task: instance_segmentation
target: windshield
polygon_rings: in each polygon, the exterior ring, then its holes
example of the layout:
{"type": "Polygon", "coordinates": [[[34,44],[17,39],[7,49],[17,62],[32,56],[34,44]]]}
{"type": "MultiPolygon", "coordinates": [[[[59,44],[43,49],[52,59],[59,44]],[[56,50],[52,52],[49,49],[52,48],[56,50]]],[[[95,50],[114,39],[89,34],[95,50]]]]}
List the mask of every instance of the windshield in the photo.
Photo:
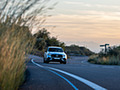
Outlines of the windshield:
{"type": "Polygon", "coordinates": [[[54,52],[62,52],[64,51],[60,48],[49,48],[49,50],[47,51],[54,52]]]}

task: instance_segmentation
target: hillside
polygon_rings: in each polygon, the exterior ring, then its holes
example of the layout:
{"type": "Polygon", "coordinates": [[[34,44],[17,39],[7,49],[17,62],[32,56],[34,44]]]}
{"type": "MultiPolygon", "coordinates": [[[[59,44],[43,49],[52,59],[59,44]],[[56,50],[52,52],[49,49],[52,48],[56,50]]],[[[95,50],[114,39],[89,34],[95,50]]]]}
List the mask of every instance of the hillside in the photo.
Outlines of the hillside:
{"type": "Polygon", "coordinates": [[[84,55],[89,56],[95,53],[91,51],[85,47],[81,47],[77,45],[70,45],[72,46],[67,46],[66,45],[65,50],[68,55],[84,55]]]}

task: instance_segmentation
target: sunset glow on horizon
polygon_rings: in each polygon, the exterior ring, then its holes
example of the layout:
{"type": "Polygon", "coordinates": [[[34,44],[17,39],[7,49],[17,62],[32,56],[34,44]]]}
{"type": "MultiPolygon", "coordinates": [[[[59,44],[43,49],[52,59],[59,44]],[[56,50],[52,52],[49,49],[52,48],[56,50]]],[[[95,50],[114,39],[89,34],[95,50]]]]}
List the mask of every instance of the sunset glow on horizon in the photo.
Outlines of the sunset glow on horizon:
{"type": "Polygon", "coordinates": [[[52,36],[55,36],[60,40],[66,43],[66,45],[74,44],[86,46],[87,47],[93,51],[98,52],[99,50],[99,45],[102,44],[108,43],[111,45],[119,45],[120,43],[120,24],[120,1],[117,0],[116,2],[113,0],[73,0],[62,0],[58,2],[58,4],[52,12],[53,16],[47,19],[47,21],[46,28],[50,31],[52,36]],[[55,27],[55,28],[51,30],[50,27],[55,27]]]}

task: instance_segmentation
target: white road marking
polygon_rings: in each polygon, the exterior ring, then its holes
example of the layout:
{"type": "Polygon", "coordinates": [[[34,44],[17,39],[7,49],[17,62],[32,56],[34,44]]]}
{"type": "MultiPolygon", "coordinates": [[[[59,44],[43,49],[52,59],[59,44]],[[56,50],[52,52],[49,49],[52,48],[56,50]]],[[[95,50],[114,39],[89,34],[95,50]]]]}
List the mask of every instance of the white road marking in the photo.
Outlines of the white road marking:
{"type": "Polygon", "coordinates": [[[108,90],[92,82],[78,76],[67,72],[62,70],[49,67],[48,66],[49,69],[57,71],[67,75],[80,81],[92,88],[96,90],[108,90]]]}
{"type": "MultiPolygon", "coordinates": [[[[85,79],[73,74],[67,72],[62,70],[50,67],[45,66],[46,67],[44,68],[48,68],[55,71],[60,72],[73,78],[81,82],[82,82],[92,88],[96,90],[107,90],[107,89],[100,86],[90,81],[85,79]]],[[[32,59],[32,62],[40,67],[41,67],[45,67],[39,64],[35,63],[32,59]]]]}
{"type": "MultiPolygon", "coordinates": [[[[66,78],[54,71],[47,68],[48,72],[49,71],[55,74],[63,79],[71,85],[75,90],[80,90],[66,78]]],[[[31,62],[32,60],[32,63],[42,68],[46,69],[46,68],[43,67],[45,66],[42,66],[34,62],[32,58],[31,62]]]]}

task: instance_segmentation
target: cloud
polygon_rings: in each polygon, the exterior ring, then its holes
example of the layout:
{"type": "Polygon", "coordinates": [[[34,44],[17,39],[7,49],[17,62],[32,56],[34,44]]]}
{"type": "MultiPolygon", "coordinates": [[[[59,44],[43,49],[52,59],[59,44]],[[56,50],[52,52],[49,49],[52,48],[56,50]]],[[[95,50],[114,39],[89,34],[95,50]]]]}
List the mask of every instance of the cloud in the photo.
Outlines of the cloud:
{"type": "MultiPolygon", "coordinates": [[[[48,24],[47,22],[46,26],[55,26],[57,27],[52,30],[53,31],[49,30],[50,27],[48,27],[49,32],[50,31],[52,36],[57,36],[59,40],[63,41],[67,44],[77,44],[86,46],[92,50],[96,52],[97,52],[99,48],[99,44],[103,44],[108,43],[112,45],[119,44],[120,42],[120,21],[120,14],[119,9],[120,11],[120,6],[111,5],[93,4],[86,3],[82,2],[75,2],[65,1],[63,2],[72,6],[74,6],[70,8],[62,9],[61,13],[58,14],[47,19],[48,24]],[[105,8],[106,10],[106,11],[104,10],[105,8]],[[67,13],[68,11],[70,13],[67,13]],[[82,10],[81,8],[82,5],[82,10]],[[98,8],[100,9],[95,9],[98,8]],[[77,9],[76,7],[77,5],[77,9]],[[64,13],[65,11],[66,13],[64,13]]],[[[61,10],[60,8],[59,10],[61,10]]]]}
{"type": "Polygon", "coordinates": [[[92,5],[91,4],[87,4],[83,2],[78,2],[72,1],[74,2],[70,1],[64,1],[64,3],[68,4],[77,5],[81,5],[91,7],[92,5]]]}
{"type": "Polygon", "coordinates": [[[80,2],[72,1],[64,1],[64,3],[73,5],[77,5],[81,6],[90,7],[102,8],[106,8],[119,9],[120,11],[120,6],[114,5],[109,5],[97,4],[91,4],[83,2],[78,1],[80,2]]]}
{"type": "Polygon", "coordinates": [[[47,24],[52,26],[53,25],[57,27],[51,32],[52,31],[50,31],[53,36],[60,36],[58,37],[60,40],[67,41],[94,41],[98,43],[98,42],[101,43],[105,43],[107,41],[112,44],[115,43],[120,43],[120,42],[117,41],[120,39],[120,27],[119,23],[120,25],[120,20],[105,19],[98,17],[88,16],[84,17],[86,16],[76,15],[59,15],[57,16],[56,16],[49,18],[50,19],[46,21],[49,23],[47,24]],[[52,33],[53,32],[55,33],[52,33]]]}

